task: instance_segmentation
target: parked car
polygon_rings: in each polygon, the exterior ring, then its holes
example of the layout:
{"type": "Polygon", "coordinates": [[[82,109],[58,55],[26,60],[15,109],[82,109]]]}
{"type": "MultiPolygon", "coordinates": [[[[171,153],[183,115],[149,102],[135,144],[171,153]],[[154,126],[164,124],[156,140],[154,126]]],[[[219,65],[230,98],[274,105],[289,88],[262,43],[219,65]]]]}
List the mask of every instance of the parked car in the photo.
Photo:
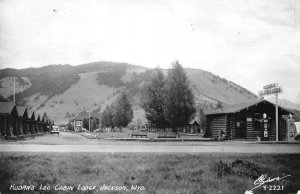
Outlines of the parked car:
{"type": "Polygon", "coordinates": [[[59,127],[57,126],[52,126],[51,134],[52,134],[54,133],[59,134],[59,127]]]}

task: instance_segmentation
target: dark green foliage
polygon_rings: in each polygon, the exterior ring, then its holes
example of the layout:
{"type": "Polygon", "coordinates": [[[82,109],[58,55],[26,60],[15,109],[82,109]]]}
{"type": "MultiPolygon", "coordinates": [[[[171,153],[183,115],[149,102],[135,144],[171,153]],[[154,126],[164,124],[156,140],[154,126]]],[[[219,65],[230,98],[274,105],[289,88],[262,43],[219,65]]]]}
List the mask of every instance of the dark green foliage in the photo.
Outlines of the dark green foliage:
{"type": "MultiPolygon", "coordinates": [[[[51,95],[49,96],[60,94],[67,90],[72,85],[78,82],[81,77],[77,74],[99,71],[104,71],[109,72],[114,71],[119,72],[118,75],[126,69],[129,65],[125,63],[101,62],[91,63],[77,66],[65,65],[50,65],[39,68],[30,68],[18,70],[9,68],[0,70],[0,80],[5,77],[14,77],[12,76],[21,77],[28,77],[32,85],[32,86],[23,92],[17,94],[16,97],[18,104],[26,104],[23,100],[27,97],[31,96],[38,93],[41,95],[51,95]]],[[[12,100],[12,97],[8,98],[12,100]]]]}
{"type": "Polygon", "coordinates": [[[128,98],[126,94],[124,93],[122,93],[120,97],[112,104],[105,109],[102,114],[102,127],[109,127],[113,128],[116,127],[120,128],[125,127],[130,123],[133,118],[133,112],[132,107],[128,98]]]}
{"type": "Polygon", "coordinates": [[[67,90],[71,85],[77,83],[80,79],[79,75],[59,75],[45,72],[37,76],[29,78],[32,84],[32,86],[23,92],[16,95],[16,99],[23,99],[33,94],[48,95],[60,94],[67,90]]]}
{"type": "Polygon", "coordinates": [[[82,125],[84,126],[82,127],[88,130],[89,130],[89,119],[88,118],[84,118],[83,121],[82,125]]]}
{"type": "Polygon", "coordinates": [[[113,123],[113,118],[114,106],[112,105],[108,106],[107,106],[105,110],[104,110],[102,114],[101,121],[102,127],[109,127],[114,128],[115,126],[114,121],[113,123]]]}
{"type": "Polygon", "coordinates": [[[158,68],[153,71],[151,81],[147,88],[147,94],[148,98],[146,102],[143,105],[143,107],[146,112],[146,118],[150,124],[157,128],[163,129],[164,128],[168,126],[168,124],[165,118],[164,113],[164,103],[165,93],[164,89],[165,85],[165,78],[163,72],[158,68]]]}
{"type": "Polygon", "coordinates": [[[125,127],[130,123],[133,118],[133,112],[132,107],[128,98],[126,94],[124,93],[123,92],[117,101],[116,100],[114,111],[113,122],[114,122],[116,127],[121,128],[121,127],[125,127]]]}
{"type": "Polygon", "coordinates": [[[143,81],[146,84],[150,82],[151,78],[151,75],[153,70],[148,70],[146,71],[141,73],[133,76],[133,80],[131,82],[127,82],[125,85],[126,89],[127,87],[128,94],[131,97],[135,96],[135,95],[140,92],[142,93],[146,91],[142,89],[144,88],[140,88],[139,86],[143,81]]]}
{"type": "Polygon", "coordinates": [[[70,121],[67,123],[67,128],[66,126],[67,130],[75,131],[74,130],[74,128],[70,121]]]}
{"type": "Polygon", "coordinates": [[[220,160],[218,162],[214,162],[211,168],[212,171],[216,172],[219,178],[230,175],[234,175],[242,177],[248,177],[252,179],[256,179],[262,174],[264,170],[260,168],[257,164],[245,160],[239,159],[234,160],[231,164],[227,164],[227,163],[220,160]]]}
{"type": "Polygon", "coordinates": [[[107,85],[111,87],[115,87],[115,88],[119,87],[123,85],[121,78],[125,73],[126,71],[126,67],[119,67],[121,68],[117,68],[111,71],[103,72],[98,73],[98,75],[97,80],[99,84],[102,84],[107,85]]]}
{"type": "Polygon", "coordinates": [[[98,129],[100,121],[98,118],[94,117],[91,116],[89,121],[89,118],[84,118],[83,121],[83,128],[87,129],[88,130],[93,131],[97,129],[98,129]],[[89,127],[90,124],[90,129],[89,127]]]}
{"type": "Polygon", "coordinates": [[[172,68],[168,72],[167,80],[165,90],[164,114],[166,119],[171,126],[174,131],[178,130],[178,128],[187,125],[192,115],[194,114],[195,110],[194,103],[195,105],[194,99],[194,95],[192,91],[189,86],[189,82],[187,78],[186,74],[183,68],[177,60],[172,64],[172,68]]]}

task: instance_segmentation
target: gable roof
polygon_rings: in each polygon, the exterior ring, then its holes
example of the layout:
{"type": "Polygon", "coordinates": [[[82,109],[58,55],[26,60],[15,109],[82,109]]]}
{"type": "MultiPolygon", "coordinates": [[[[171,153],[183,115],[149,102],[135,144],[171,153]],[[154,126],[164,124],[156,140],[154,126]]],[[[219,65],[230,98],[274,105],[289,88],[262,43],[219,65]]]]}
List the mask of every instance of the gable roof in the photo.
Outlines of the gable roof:
{"type": "Polygon", "coordinates": [[[200,124],[198,117],[196,117],[188,123],[191,125],[192,125],[196,122],[199,126],[200,124]]]}
{"type": "Polygon", "coordinates": [[[24,106],[16,106],[18,116],[21,117],[23,117],[26,110],[26,107],[24,106]]]}
{"type": "Polygon", "coordinates": [[[33,111],[29,111],[28,109],[28,118],[30,119],[34,119],[35,121],[35,112],[33,111]]]}
{"type": "MultiPolygon", "coordinates": [[[[206,115],[223,114],[235,113],[247,108],[248,108],[261,103],[268,103],[273,105],[276,106],[275,104],[267,100],[261,100],[259,101],[251,101],[246,103],[231,105],[222,107],[224,108],[222,109],[221,109],[206,111],[203,113],[206,115]]],[[[283,110],[289,113],[295,114],[290,111],[280,106],[278,106],[278,108],[283,110]]]]}
{"type": "Polygon", "coordinates": [[[15,106],[15,103],[13,102],[0,102],[0,113],[8,114],[12,114],[11,113],[15,106]]]}
{"type": "Polygon", "coordinates": [[[39,114],[35,114],[35,120],[39,122],[42,121],[40,119],[40,115],[39,114]]]}
{"type": "Polygon", "coordinates": [[[44,114],[42,117],[41,121],[45,123],[47,123],[48,117],[44,114]]]}

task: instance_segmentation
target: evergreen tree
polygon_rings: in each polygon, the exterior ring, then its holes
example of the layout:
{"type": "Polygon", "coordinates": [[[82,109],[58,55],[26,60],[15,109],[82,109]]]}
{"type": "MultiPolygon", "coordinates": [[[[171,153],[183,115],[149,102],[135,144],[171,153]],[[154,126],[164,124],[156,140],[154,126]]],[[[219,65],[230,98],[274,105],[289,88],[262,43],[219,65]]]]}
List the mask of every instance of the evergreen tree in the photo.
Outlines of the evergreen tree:
{"type": "Polygon", "coordinates": [[[109,127],[113,128],[116,127],[120,128],[125,127],[130,123],[133,118],[133,112],[131,104],[126,94],[124,93],[122,93],[120,97],[113,103],[109,106],[103,111],[101,119],[102,121],[102,126],[105,127],[109,127]]]}
{"type": "Polygon", "coordinates": [[[178,132],[178,128],[187,125],[189,121],[191,116],[195,113],[194,100],[194,96],[192,91],[189,86],[189,82],[187,78],[186,74],[183,68],[176,60],[172,65],[172,66],[168,73],[165,90],[164,112],[164,116],[171,126],[173,130],[178,132]]]}
{"type": "Polygon", "coordinates": [[[89,129],[89,122],[88,118],[84,118],[83,121],[83,128],[87,129],[88,131],[89,129]]]}
{"type": "Polygon", "coordinates": [[[165,77],[161,69],[157,68],[156,68],[152,74],[151,82],[147,88],[147,94],[148,98],[147,100],[143,105],[143,107],[146,112],[146,118],[150,124],[156,127],[161,129],[167,127],[168,123],[165,119],[164,112],[164,93],[165,81],[165,77]]]}
{"type": "Polygon", "coordinates": [[[115,108],[113,104],[111,105],[106,107],[106,108],[103,112],[101,118],[103,128],[104,127],[109,127],[114,128],[115,126],[114,122],[113,121],[113,115],[114,117],[113,113],[114,111],[113,109],[115,108]]]}
{"type": "Polygon", "coordinates": [[[120,128],[125,127],[130,123],[133,118],[133,110],[130,102],[126,94],[126,93],[123,92],[116,102],[115,105],[113,116],[113,120],[116,127],[120,128]]]}

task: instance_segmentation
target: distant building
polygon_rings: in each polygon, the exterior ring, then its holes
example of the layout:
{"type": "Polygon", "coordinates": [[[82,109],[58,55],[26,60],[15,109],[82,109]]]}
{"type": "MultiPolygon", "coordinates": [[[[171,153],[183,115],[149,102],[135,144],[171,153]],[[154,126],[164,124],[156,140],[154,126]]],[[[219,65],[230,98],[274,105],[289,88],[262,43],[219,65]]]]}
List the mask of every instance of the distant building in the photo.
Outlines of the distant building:
{"type": "Polygon", "coordinates": [[[202,134],[203,133],[200,129],[200,122],[198,118],[199,117],[195,117],[194,119],[189,122],[189,125],[187,133],[191,133],[194,134],[198,133],[202,134]]]}
{"type": "Polygon", "coordinates": [[[78,131],[82,131],[83,127],[83,123],[84,119],[89,119],[89,115],[91,117],[100,119],[100,114],[98,113],[93,113],[93,112],[89,114],[88,112],[84,111],[82,112],[74,118],[71,122],[72,126],[74,129],[74,130],[78,132],[78,131]]]}

